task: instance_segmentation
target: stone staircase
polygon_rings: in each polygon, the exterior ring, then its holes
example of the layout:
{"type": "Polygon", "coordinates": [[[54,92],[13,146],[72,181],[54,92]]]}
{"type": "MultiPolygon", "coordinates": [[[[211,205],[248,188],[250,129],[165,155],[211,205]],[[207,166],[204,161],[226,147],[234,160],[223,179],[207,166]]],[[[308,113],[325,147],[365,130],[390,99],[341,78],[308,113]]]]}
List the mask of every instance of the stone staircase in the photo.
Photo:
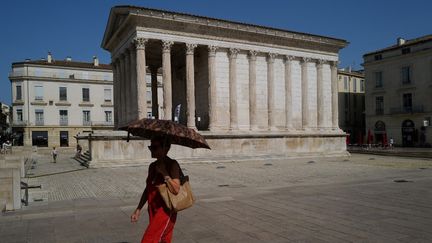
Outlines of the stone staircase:
{"type": "Polygon", "coordinates": [[[85,153],[81,155],[81,156],[77,158],[78,157],[75,157],[73,158],[83,166],[89,168],[90,160],[91,162],[91,156],[89,151],[88,150],[84,152],[85,153]]]}

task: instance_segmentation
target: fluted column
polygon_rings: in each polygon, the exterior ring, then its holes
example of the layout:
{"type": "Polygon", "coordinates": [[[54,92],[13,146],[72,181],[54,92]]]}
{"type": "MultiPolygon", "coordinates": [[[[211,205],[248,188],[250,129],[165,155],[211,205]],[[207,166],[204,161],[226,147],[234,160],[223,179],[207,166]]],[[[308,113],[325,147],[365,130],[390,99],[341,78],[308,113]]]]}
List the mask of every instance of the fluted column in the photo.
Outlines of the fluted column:
{"type": "Polygon", "coordinates": [[[119,128],[119,120],[118,122],[119,116],[118,114],[119,110],[118,106],[119,104],[119,79],[119,70],[118,59],[114,59],[112,63],[113,71],[113,94],[114,114],[114,127],[115,129],[119,128]]]}
{"type": "Polygon", "coordinates": [[[125,84],[126,80],[125,67],[125,56],[126,55],[122,54],[120,56],[119,62],[120,60],[120,85],[119,83],[120,89],[120,114],[119,112],[120,118],[120,126],[125,126],[127,113],[126,110],[126,93],[125,84]]]}
{"type": "Polygon", "coordinates": [[[324,60],[318,60],[317,67],[317,127],[321,129],[322,128],[324,127],[324,101],[325,103],[324,96],[323,73],[323,68],[324,60]]]}
{"type": "Polygon", "coordinates": [[[237,64],[236,66],[237,59],[237,55],[239,51],[238,49],[232,48],[230,49],[229,50],[229,89],[230,111],[230,130],[238,130],[238,122],[237,101],[237,69],[237,64]]]}
{"type": "Polygon", "coordinates": [[[159,118],[158,109],[158,84],[157,75],[158,67],[156,66],[150,66],[151,78],[151,85],[152,103],[152,116],[156,118],[157,119],[159,118]]]}
{"type": "Polygon", "coordinates": [[[309,106],[309,98],[308,94],[309,90],[308,77],[308,62],[311,60],[308,58],[302,58],[301,62],[301,69],[302,79],[301,77],[302,83],[301,87],[302,89],[302,128],[304,129],[308,129],[310,125],[309,106]]]}
{"type": "Polygon", "coordinates": [[[194,69],[194,49],[198,46],[195,44],[186,43],[186,84],[187,98],[186,96],[187,104],[187,112],[186,110],[187,118],[187,126],[190,128],[196,129],[195,120],[195,112],[196,108],[195,101],[195,92],[194,69]]]}
{"type": "Polygon", "coordinates": [[[332,97],[331,95],[332,105],[332,126],[334,130],[335,130],[339,129],[338,118],[338,95],[337,76],[337,62],[332,62],[331,67],[331,89],[332,97]]]}
{"type": "Polygon", "coordinates": [[[268,110],[268,129],[271,130],[276,130],[275,121],[275,117],[276,113],[275,108],[275,102],[274,81],[274,60],[277,54],[273,53],[269,53],[267,59],[267,88],[268,110]]]}
{"type": "Polygon", "coordinates": [[[163,100],[164,114],[163,119],[168,120],[172,120],[172,89],[171,66],[171,48],[174,42],[170,41],[162,41],[162,59],[163,81],[163,95],[164,99],[163,100]]]}
{"type": "Polygon", "coordinates": [[[291,77],[292,69],[292,63],[293,57],[291,56],[286,56],[285,63],[285,112],[286,116],[285,125],[286,129],[289,130],[293,129],[292,118],[292,75],[291,77]]]}
{"type": "Polygon", "coordinates": [[[130,58],[130,54],[128,49],[126,49],[125,52],[125,79],[124,86],[125,90],[124,94],[125,98],[125,106],[126,114],[125,119],[128,124],[131,120],[131,115],[132,111],[131,106],[131,76],[130,63],[131,65],[130,58]]]}
{"type": "Polygon", "coordinates": [[[147,92],[146,79],[146,70],[145,47],[146,42],[147,44],[147,39],[143,38],[135,38],[136,52],[136,69],[137,81],[136,79],[137,85],[137,111],[139,120],[147,117],[147,101],[146,96],[147,92]]]}
{"type": "Polygon", "coordinates": [[[130,107],[131,113],[130,115],[132,120],[134,120],[138,119],[138,113],[136,112],[138,108],[137,105],[137,95],[138,97],[137,88],[137,65],[136,54],[136,50],[134,45],[133,44],[130,48],[130,74],[131,72],[130,81],[130,93],[128,97],[130,101],[130,107]]]}
{"type": "Polygon", "coordinates": [[[256,85],[256,60],[257,52],[253,50],[249,51],[249,108],[250,130],[254,131],[258,129],[257,122],[257,106],[256,102],[257,98],[256,85]]]}
{"type": "Polygon", "coordinates": [[[217,101],[216,96],[217,98],[216,85],[216,77],[215,60],[217,47],[215,46],[208,46],[208,71],[210,87],[209,96],[209,117],[210,115],[209,123],[209,127],[210,131],[214,131],[216,129],[217,115],[216,109],[217,105],[217,101]]]}

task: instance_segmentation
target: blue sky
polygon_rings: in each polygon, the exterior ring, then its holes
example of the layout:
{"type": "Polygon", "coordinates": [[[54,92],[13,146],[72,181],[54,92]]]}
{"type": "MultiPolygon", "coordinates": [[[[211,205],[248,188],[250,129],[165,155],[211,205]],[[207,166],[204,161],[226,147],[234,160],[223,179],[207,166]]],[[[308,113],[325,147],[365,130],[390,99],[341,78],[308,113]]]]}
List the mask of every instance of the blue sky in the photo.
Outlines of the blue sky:
{"type": "Polygon", "coordinates": [[[48,51],[51,51],[55,59],[64,59],[69,56],[78,61],[91,61],[93,55],[98,56],[102,63],[110,63],[110,54],[104,50],[100,46],[111,6],[119,5],[131,5],[162,9],[267,26],[339,38],[347,40],[351,43],[340,52],[340,67],[352,66],[356,69],[361,68],[362,54],[393,45],[398,37],[409,39],[432,33],[431,17],[432,1],[424,0],[404,1],[400,0],[386,1],[370,0],[358,1],[336,0],[294,0],[184,0],[151,0],[143,1],[87,0],[61,1],[57,0],[15,0],[3,1],[0,10],[0,102],[11,103],[11,91],[8,76],[11,69],[11,63],[25,60],[26,58],[39,59],[46,56],[48,51]]]}

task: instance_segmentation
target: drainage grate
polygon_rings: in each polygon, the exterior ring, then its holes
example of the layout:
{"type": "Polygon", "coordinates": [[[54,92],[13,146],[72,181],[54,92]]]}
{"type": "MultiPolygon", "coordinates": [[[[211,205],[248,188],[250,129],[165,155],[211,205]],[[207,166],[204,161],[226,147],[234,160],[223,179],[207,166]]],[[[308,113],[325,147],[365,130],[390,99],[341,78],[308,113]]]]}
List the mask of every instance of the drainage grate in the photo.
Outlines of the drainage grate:
{"type": "Polygon", "coordinates": [[[223,169],[227,167],[224,166],[217,166],[216,169],[223,169]]]}
{"type": "Polygon", "coordinates": [[[265,163],[264,166],[272,166],[272,163],[265,163]]]}

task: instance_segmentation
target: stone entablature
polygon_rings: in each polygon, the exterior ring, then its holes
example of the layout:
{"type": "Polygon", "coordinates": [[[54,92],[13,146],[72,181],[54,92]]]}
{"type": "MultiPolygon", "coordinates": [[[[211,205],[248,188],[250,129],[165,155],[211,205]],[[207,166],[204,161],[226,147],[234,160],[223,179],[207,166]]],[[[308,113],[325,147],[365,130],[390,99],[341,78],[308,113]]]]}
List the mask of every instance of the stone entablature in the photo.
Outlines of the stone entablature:
{"type": "Polygon", "coordinates": [[[112,47],[117,46],[119,41],[127,37],[128,33],[131,29],[135,31],[134,27],[139,26],[143,28],[162,29],[168,32],[174,32],[178,35],[183,33],[188,36],[197,35],[212,36],[212,39],[221,39],[225,38],[251,42],[260,43],[292,47],[330,52],[337,52],[348,43],[344,40],[322,36],[278,29],[274,28],[242,23],[206,17],[146,8],[130,6],[119,6],[112,8],[108,25],[106,29],[102,46],[112,51],[112,47]],[[117,35],[118,39],[111,39],[111,35],[117,35]],[[124,27],[119,32],[118,27],[124,27]]]}

